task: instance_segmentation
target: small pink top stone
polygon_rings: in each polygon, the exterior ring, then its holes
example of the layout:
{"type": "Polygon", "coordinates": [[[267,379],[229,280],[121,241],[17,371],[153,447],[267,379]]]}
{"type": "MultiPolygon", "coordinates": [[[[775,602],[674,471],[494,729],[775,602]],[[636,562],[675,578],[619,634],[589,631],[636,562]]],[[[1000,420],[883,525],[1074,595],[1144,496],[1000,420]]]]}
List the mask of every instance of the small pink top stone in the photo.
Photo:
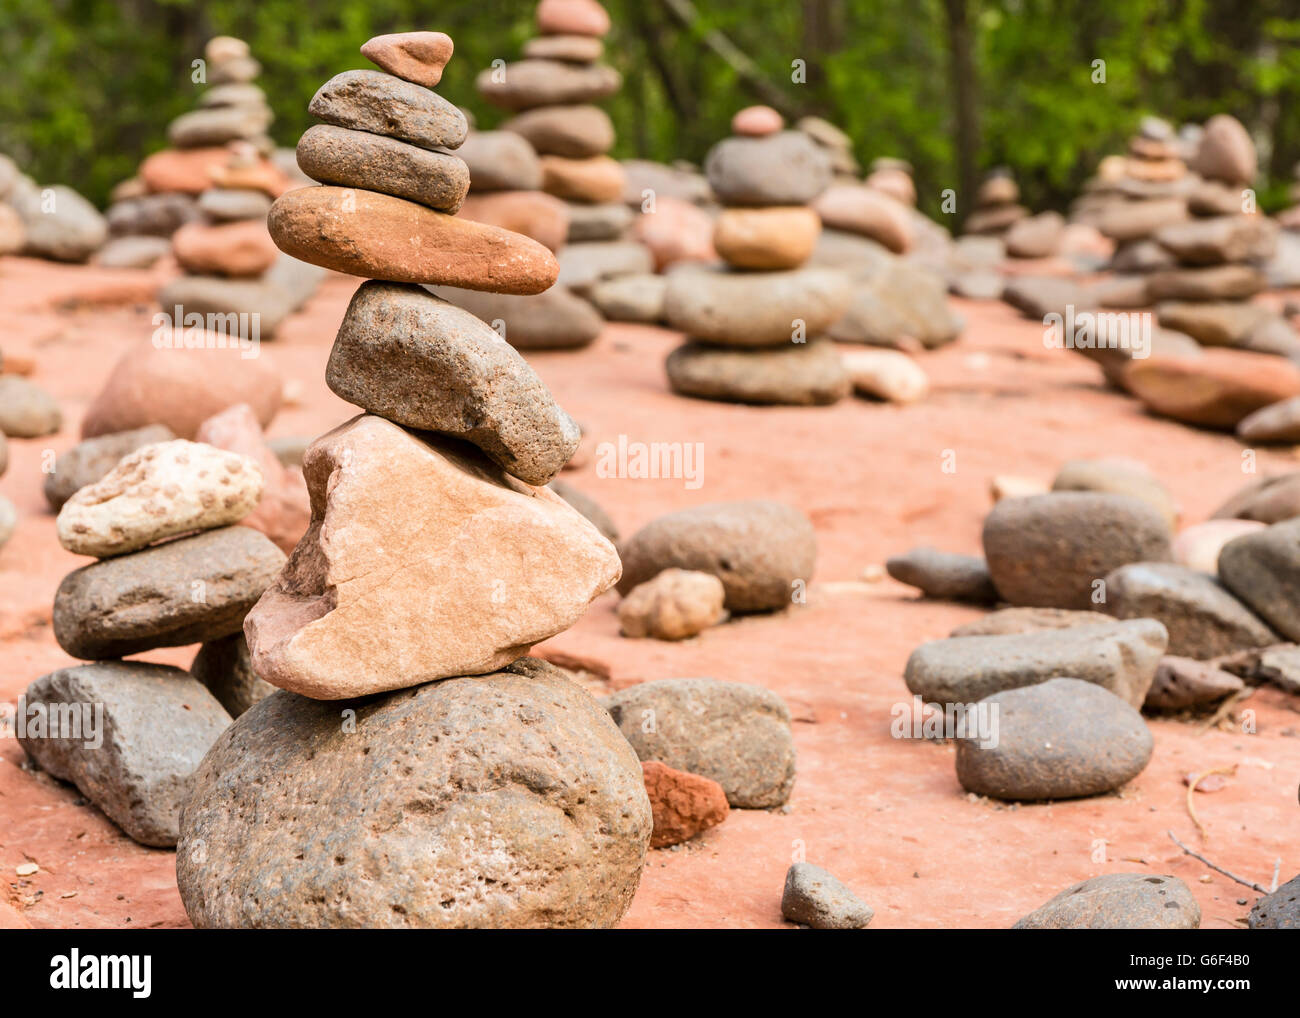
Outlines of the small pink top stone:
{"type": "Polygon", "coordinates": [[[611,23],[609,15],[597,0],[542,0],[536,11],[538,30],[545,35],[574,35],[603,37],[610,31],[611,23]]]}
{"type": "Polygon", "coordinates": [[[731,125],[733,133],[741,136],[760,137],[778,133],[784,126],[784,119],[778,111],[768,105],[756,105],[742,109],[734,115],[731,125]]]}
{"type": "Polygon", "coordinates": [[[375,36],[361,46],[360,53],[384,71],[416,84],[431,88],[439,84],[444,67],[452,57],[454,45],[451,37],[441,32],[422,31],[375,36]]]}

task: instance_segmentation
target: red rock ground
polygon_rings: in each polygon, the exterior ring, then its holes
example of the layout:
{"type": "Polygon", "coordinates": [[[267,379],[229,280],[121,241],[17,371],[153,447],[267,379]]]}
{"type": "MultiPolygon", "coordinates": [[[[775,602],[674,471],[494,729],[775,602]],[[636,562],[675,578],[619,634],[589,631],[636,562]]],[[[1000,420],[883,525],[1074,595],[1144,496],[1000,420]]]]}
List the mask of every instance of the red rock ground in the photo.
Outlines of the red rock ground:
{"type": "MultiPolygon", "coordinates": [[[[919,601],[894,581],[863,582],[864,570],[918,543],[977,553],[991,474],[1050,477],[1067,457],[1123,454],[1147,461],[1181,500],[1185,521],[1200,521],[1246,480],[1235,440],[1145,416],[1135,402],[1102,388],[1096,369],[1072,353],[1043,349],[1041,330],[1002,305],[955,301],[969,325],[961,341],[923,359],[936,387],[926,402],[903,408],[849,400],[828,409],[755,409],[685,400],[667,392],[661,363],[677,337],[653,328],[614,325],[586,351],[530,355],[539,373],[595,440],[703,442],[704,484],[688,491],[681,480],[599,479],[594,460],[565,476],[603,503],[626,535],[661,513],[703,502],[754,497],[786,499],[811,515],[820,543],[817,570],[805,607],[725,625],[679,645],[623,639],[618,634],[613,594],[600,599],[577,626],[541,649],[586,659],[613,684],[675,676],[710,676],[765,685],[785,696],[796,717],[798,779],[787,812],[737,811],[693,845],[651,852],[627,927],[778,927],[784,873],[796,850],[854,887],[876,911],[873,927],[1005,927],[1072,882],[1110,871],[1174,873],[1193,887],[1207,929],[1240,925],[1256,895],[1182,854],[1166,831],[1242,877],[1267,885],[1280,856],[1282,881],[1300,872],[1300,702],[1262,689],[1243,706],[1255,713],[1255,735],[1156,719],[1154,760],[1121,794],[1068,803],[1010,806],[965,796],[954,776],[951,746],[891,738],[891,707],[908,699],[900,674],[911,649],[978,615],[977,609],[919,601]],[[1184,773],[1237,764],[1224,790],[1195,797],[1209,839],[1201,841],[1187,813],[1184,773]],[[940,469],[946,449],[955,452],[955,473],[940,469]]],[[[119,353],[150,338],[151,294],[168,265],[152,273],[98,270],[10,258],[0,262],[0,344],[6,354],[33,357],[35,381],[53,391],[65,409],[65,428],[50,439],[11,442],[11,466],[0,487],[22,514],[16,537],[0,554],[0,700],[13,701],[33,678],[71,662],[56,646],[50,627],[52,598],[63,575],[84,561],[61,550],[41,492],[41,456],[74,445],[81,416],[119,353]]],[[[69,787],[26,769],[16,741],[0,739],[0,922],[37,927],[175,927],[188,925],[174,882],[172,853],[136,846],[69,787]],[[20,878],[14,868],[30,860],[40,872],[20,878]]],[[[265,350],[300,396],[272,425],[271,435],[319,434],[352,412],[324,386],[323,371],[333,334],[357,281],[335,276],[265,350]]],[[[1260,471],[1295,467],[1286,453],[1260,453],[1260,471]]],[[[147,654],[151,660],[187,666],[193,648],[147,654]]]]}

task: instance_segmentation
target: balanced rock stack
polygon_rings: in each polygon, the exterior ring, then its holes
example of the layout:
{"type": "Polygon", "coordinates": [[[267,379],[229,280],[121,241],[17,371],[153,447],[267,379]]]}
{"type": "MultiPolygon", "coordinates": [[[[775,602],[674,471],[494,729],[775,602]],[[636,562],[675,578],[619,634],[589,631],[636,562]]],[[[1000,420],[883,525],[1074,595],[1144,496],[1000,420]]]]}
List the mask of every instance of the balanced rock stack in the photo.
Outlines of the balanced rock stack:
{"type": "Polygon", "coordinates": [[[1016,182],[1008,170],[996,170],[987,177],[980,186],[976,198],[974,209],[964,224],[964,233],[980,236],[1002,236],[1015,224],[1029,215],[1028,210],[1020,203],[1020,192],[1016,182]]]}
{"type": "Polygon", "coordinates": [[[328,386],[364,411],[315,441],[302,460],[313,509],[310,529],[244,624],[253,672],[280,689],[246,711],[216,743],[201,768],[182,818],[176,877],[187,912],[196,926],[390,926],[425,927],[611,926],[624,914],[639,880],[653,821],[639,760],[606,712],[558,669],[525,655],[532,645],[569,627],[622,573],[617,551],[588,521],[545,486],[578,446],[579,430],[515,350],[479,319],[418,285],[440,284],[507,294],[537,294],[553,284],[559,269],[552,252],[527,237],[451,215],[463,198],[469,175],[454,153],[469,129],[463,113],[432,90],[453,50],[443,33],[416,32],[372,38],[362,51],[384,71],[350,70],[322,85],[309,108],[324,124],[307,130],[298,146],[301,165],[325,185],[288,192],[272,208],[268,223],[278,246],[298,258],[371,278],[357,290],[340,327],[327,368],[328,386]]]}
{"type": "MultiPolygon", "coordinates": [[[[265,158],[274,148],[266,133],[274,118],[262,89],[255,82],[261,68],[244,41],[223,35],[208,41],[196,84],[209,86],[200,94],[197,108],[174,119],[168,127],[169,148],[151,155],[141,164],[138,174],[116,186],[107,215],[112,240],[100,254],[100,263],[117,267],[147,267],[171,249],[168,240],[184,225],[203,221],[207,212],[220,221],[263,217],[269,204],[289,183],[265,158]],[[226,196],[213,179],[226,174],[230,158],[226,145],[243,141],[252,153],[247,161],[256,163],[260,187],[233,187],[238,193],[226,196]],[[203,192],[216,188],[216,192],[204,200],[203,192]],[[231,208],[238,208],[241,214],[229,215],[231,208]]],[[[245,167],[240,176],[250,177],[245,167]]]]}
{"type": "Polygon", "coordinates": [[[74,713],[100,710],[98,745],[86,731],[28,731],[23,745],[30,758],[55,777],[72,782],[132,838],[146,845],[169,846],[177,843],[180,808],[191,790],[193,771],[231,718],[218,701],[188,672],[172,667],[121,659],[152,650],[225,639],[239,632],[245,615],[275,578],[286,556],[259,532],[237,524],[257,505],[263,489],[262,470],[249,458],[201,443],[173,440],[146,445],[127,456],[101,479],[67,498],[56,521],[59,540],[67,550],[99,559],[69,574],[60,584],[53,606],[54,637],[69,655],[91,663],[59,670],[35,681],[26,692],[27,702],[74,713]]]}
{"type": "Polygon", "coordinates": [[[652,256],[641,244],[623,239],[634,217],[624,202],[625,176],[622,166],[608,154],[616,138],[610,116],[596,104],[621,88],[621,75],[602,61],[611,19],[597,0],[543,0],[535,12],[540,34],[525,45],[524,59],[480,72],[476,86],[487,101],[514,114],[496,131],[472,133],[464,146],[464,157],[471,168],[471,196],[461,215],[525,233],[557,252],[561,266],[558,286],[542,296],[517,298],[443,293],[487,321],[503,321],[507,341],[522,349],[581,348],[594,340],[604,324],[601,316],[585,298],[605,278],[653,272],[652,256]]]}
{"type": "Polygon", "coordinates": [[[671,327],[685,332],[688,340],[667,357],[669,385],[680,394],[708,399],[759,404],[819,405],[833,403],[850,392],[850,379],[832,343],[823,338],[848,307],[853,292],[848,277],[837,270],[807,266],[822,230],[818,212],[808,206],[830,182],[831,168],[826,153],[801,132],[784,130],[780,114],[764,106],[740,110],[733,119],[733,135],[713,147],[704,166],[711,186],[723,208],[716,221],[713,242],[726,267],[683,266],[669,276],[664,312],[671,327]]]}

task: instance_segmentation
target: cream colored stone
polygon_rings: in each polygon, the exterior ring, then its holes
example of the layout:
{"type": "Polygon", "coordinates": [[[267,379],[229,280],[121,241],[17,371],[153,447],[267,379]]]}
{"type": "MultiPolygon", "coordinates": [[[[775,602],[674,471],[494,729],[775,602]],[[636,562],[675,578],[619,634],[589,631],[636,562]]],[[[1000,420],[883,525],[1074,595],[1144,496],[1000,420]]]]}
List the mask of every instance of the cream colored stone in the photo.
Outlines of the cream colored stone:
{"type": "Polygon", "coordinates": [[[176,440],[144,446],[127,456],[104,478],[79,490],[63,504],[55,525],[61,545],[71,552],[103,558],[129,553],[170,537],[229,525],[239,521],[256,507],[263,489],[263,475],[257,464],[249,458],[200,443],[176,440]]]}
{"type": "Polygon", "coordinates": [[[725,618],[724,607],[725,589],[720,579],[708,573],[670,567],[631,590],[619,605],[618,614],[623,635],[636,638],[647,637],[663,640],[677,640],[694,636],[725,618]]]}
{"type": "Polygon", "coordinates": [[[339,699],[412,686],[446,677],[494,672],[526,654],[531,646],[573,625],[593,599],[618,581],[622,567],[613,546],[589,522],[554,493],[512,478],[471,446],[430,435],[418,436],[382,418],[362,414],[318,439],[306,453],[303,468],[312,502],[312,524],[278,579],[249,614],[244,626],[256,673],[276,686],[318,699],[339,699]]]}
{"type": "Polygon", "coordinates": [[[929,391],[929,380],[924,370],[909,356],[901,352],[888,350],[851,351],[840,355],[857,393],[896,403],[906,404],[921,400],[929,391]]]}

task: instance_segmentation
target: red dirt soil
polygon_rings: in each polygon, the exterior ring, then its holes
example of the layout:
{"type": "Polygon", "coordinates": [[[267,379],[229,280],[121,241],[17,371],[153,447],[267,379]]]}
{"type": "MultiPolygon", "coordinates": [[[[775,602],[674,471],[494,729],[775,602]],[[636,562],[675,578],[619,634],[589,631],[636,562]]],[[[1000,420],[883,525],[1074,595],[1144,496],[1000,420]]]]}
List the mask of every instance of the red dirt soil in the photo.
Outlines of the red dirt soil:
{"type": "MultiPolygon", "coordinates": [[[[849,399],[827,409],[757,409],[682,399],[667,391],[662,362],[678,337],[662,329],[613,325],[586,351],[528,354],[529,360],[594,441],[701,442],[703,487],[689,491],[683,481],[599,478],[594,457],[564,477],[600,501],[626,536],[659,514],[705,502],[760,497],[789,501],[812,517],[819,539],[818,564],[805,607],[736,621],[677,645],[619,637],[613,593],[600,598],[577,626],[538,649],[587,660],[605,689],[649,679],[698,675],[765,685],[783,695],[794,713],[799,776],[785,811],[733,811],[724,823],[686,846],[651,852],[626,927],[779,927],[783,874],[796,853],[836,874],[876,910],[872,927],[1006,927],[1071,883],[1107,872],[1173,873],[1188,882],[1203,909],[1203,928],[1239,927],[1256,895],[1181,853],[1166,831],[1242,877],[1267,886],[1280,856],[1282,881],[1300,872],[1300,701],[1261,688],[1241,708],[1254,712],[1255,734],[1154,719],[1155,753],[1147,770],[1117,794],[1071,802],[1014,806],[966,795],[955,780],[952,746],[890,737],[891,709],[909,699],[900,675],[912,648],[980,615],[978,609],[921,601],[893,580],[864,581],[864,570],[919,543],[976,554],[994,473],[1051,479],[1062,460],[1119,454],[1145,460],[1181,501],[1184,523],[1200,521],[1247,480],[1236,440],[1146,416],[1136,402],[1102,387],[1098,370],[1077,354],[1043,348],[1042,329],[1003,305],[953,301],[969,325],[959,342],[922,358],[935,389],[926,401],[904,408],[849,399]],[[1239,766],[1224,790],[1195,797],[1209,839],[1201,840],[1187,812],[1184,774],[1234,764],[1239,766]],[[941,469],[946,450],[955,453],[955,473],[941,469]]],[[[113,271],[12,258],[0,261],[0,345],[60,400],[66,426],[48,439],[10,440],[11,465],[0,486],[21,514],[17,535],[0,553],[0,701],[14,701],[33,678],[72,663],[52,639],[51,604],[61,577],[86,561],[61,550],[41,491],[43,455],[75,445],[81,416],[121,352],[151,340],[154,289],[174,266],[147,272],[113,271]]],[[[16,740],[0,740],[0,926],[138,928],[188,925],[174,881],[173,852],[138,847],[67,786],[28,768],[16,740]],[[23,862],[39,863],[39,873],[16,876],[23,862]]],[[[262,352],[280,368],[296,399],[272,424],[272,436],[317,435],[354,413],[324,387],[324,367],[335,331],[358,280],[335,276],[262,352]]],[[[1260,473],[1295,468],[1294,455],[1260,452],[1260,473]]],[[[187,667],[194,647],[145,654],[148,659],[187,667]]]]}

